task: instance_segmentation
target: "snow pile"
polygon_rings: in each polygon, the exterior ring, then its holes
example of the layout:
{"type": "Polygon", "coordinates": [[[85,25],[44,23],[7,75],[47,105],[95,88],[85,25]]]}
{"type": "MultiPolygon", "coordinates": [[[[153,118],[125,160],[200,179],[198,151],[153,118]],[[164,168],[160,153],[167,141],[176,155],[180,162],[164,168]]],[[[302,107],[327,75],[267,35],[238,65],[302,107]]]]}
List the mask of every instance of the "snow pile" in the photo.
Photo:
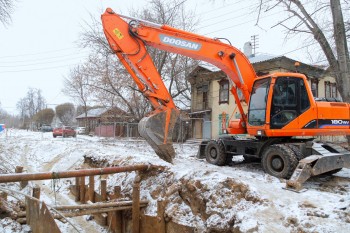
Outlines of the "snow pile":
{"type": "MultiPolygon", "coordinates": [[[[108,139],[78,135],[78,138],[53,138],[51,133],[37,133],[13,130],[0,136],[1,159],[12,158],[7,161],[7,167],[22,164],[29,172],[70,170],[83,166],[84,159],[88,161],[95,166],[145,164],[150,164],[157,167],[141,175],[141,198],[150,201],[145,213],[155,216],[157,212],[157,200],[163,200],[166,205],[165,210],[166,220],[195,227],[201,232],[347,232],[350,227],[350,169],[345,169],[331,177],[316,177],[304,184],[308,191],[301,193],[296,193],[282,189],[285,185],[285,181],[268,175],[263,172],[260,164],[239,164],[232,166],[218,167],[195,158],[199,145],[183,144],[175,145],[177,156],[173,165],[158,158],[148,144],[141,140],[124,140],[108,139]]],[[[123,195],[130,198],[135,172],[110,175],[107,182],[110,192],[114,186],[121,186],[123,195]]],[[[69,181],[60,181],[60,186],[62,199],[69,198],[67,193],[63,192],[69,185],[69,181]]],[[[50,181],[44,181],[44,186],[50,187],[50,181]]]]}

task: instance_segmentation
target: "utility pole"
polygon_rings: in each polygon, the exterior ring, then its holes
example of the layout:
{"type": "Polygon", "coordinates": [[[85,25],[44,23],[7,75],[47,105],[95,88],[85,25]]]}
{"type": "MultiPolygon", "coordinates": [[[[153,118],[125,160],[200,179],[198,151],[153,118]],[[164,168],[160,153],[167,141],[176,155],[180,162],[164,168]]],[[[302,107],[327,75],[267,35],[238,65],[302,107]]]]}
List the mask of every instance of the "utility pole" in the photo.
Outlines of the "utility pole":
{"type": "Polygon", "coordinates": [[[258,39],[259,41],[258,35],[252,35],[251,38],[252,44],[253,54],[255,57],[256,51],[256,49],[259,48],[259,43],[258,39]]]}

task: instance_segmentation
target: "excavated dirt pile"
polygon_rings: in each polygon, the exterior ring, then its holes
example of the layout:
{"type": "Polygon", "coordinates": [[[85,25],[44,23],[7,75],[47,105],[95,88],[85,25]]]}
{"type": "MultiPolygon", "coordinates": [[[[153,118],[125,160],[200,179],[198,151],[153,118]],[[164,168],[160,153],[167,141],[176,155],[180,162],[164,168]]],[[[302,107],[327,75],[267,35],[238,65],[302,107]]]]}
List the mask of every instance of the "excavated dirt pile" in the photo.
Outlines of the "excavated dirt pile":
{"type": "MultiPolygon", "coordinates": [[[[166,206],[165,211],[165,219],[167,222],[171,221],[193,227],[200,232],[246,232],[240,226],[242,222],[237,215],[240,211],[255,205],[262,205],[266,200],[261,199],[254,191],[250,190],[249,186],[232,178],[212,177],[212,172],[207,171],[200,174],[195,173],[179,177],[175,174],[171,168],[164,166],[156,166],[141,175],[141,199],[146,199],[150,201],[149,206],[145,209],[147,215],[156,216],[157,200],[163,200],[166,206]]],[[[135,176],[134,172],[126,174],[116,174],[109,178],[109,189],[112,191],[113,186],[118,185],[122,186],[122,190],[126,197],[131,198],[130,194],[132,189],[132,182],[135,176]]],[[[85,160],[91,167],[98,167],[101,163],[94,158],[85,155],[85,160]]],[[[111,165],[125,165],[132,160],[130,156],[127,160],[119,159],[115,161],[111,165]]],[[[253,231],[258,230],[256,225],[249,229],[253,231]]]]}

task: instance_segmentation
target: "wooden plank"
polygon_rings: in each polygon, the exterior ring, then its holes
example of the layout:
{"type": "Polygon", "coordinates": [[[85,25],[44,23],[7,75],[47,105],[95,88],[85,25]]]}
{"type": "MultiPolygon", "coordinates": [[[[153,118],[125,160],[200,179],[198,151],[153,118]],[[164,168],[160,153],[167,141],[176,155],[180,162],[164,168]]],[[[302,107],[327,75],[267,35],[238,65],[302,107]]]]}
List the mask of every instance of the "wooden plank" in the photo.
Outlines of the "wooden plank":
{"type": "Polygon", "coordinates": [[[107,199],[107,180],[105,179],[101,179],[101,184],[100,182],[101,188],[101,197],[102,201],[106,201],[107,199]]]}
{"type": "Polygon", "coordinates": [[[132,217],[133,233],[139,233],[140,231],[140,177],[138,174],[135,178],[133,186],[132,201],[132,217]]]}
{"type": "Polygon", "coordinates": [[[95,185],[94,176],[89,176],[89,185],[88,190],[89,196],[89,200],[94,203],[95,201],[95,193],[94,188],[95,190],[95,185]]]}

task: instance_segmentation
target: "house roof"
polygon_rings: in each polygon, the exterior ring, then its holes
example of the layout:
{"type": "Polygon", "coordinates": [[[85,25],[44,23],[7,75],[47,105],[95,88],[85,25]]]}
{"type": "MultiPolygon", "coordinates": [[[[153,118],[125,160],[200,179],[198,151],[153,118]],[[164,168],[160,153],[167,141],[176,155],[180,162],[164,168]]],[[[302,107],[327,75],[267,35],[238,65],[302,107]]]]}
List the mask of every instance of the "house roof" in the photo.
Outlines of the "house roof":
{"type": "MultiPolygon", "coordinates": [[[[283,55],[275,55],[264,53],[258,53],[258,54],[248,57],[249,61],[253,65],[255,70],[260,71],[267,70],[273,68],[283,68],[289,70],[295,69],[295,65],[296,60],[290,58],[283,55]]],[[[307,64],[299,62],[300,65],[298,69],[299,73],[304,73],[313,76],[317,76],[324,75],[325,71],[322,67],[307,64]]],[[[200,62],[198,66],[191,72],[198,72],[198,67],[209,71],[215,73],[220,71],[220,69],[213,65],[209,63],[205,62],[200,62]]],[[[191,73],[190,76],[191,78],[191,73]]]]}
{"type": "MultiPolygon", "coordinates": [[[[94,108],[96,109],[91,109],[87,111],[87,117],[98,117],[107,111],[109,110],[106,108],[94,108]]],[[[76,119],[85,118],[85,113],[82,114],[76,117],[76,119]]]]}
{"type": "Polygon", "coordinates": [[[253,56],[248,57],[249,60],[252,64],[266,61],[271,60],[278,58],[284,57],[280,55],[275,55],[263,53],[260,53],[253,56]]]}
{"type": "MultiPolygon", "coordinates": [[[[252,56],[248,57],[249,60],[252,64],[266,61],[271,60],[278,58],[284,57],[279,55],[266,54],[261,53],[259,54],[254,55],[256,56],[252,56]]],[[[212,72],[216,72],[221,70],[220,69],[214,65],[207,62],[201,61],[199,64],[199,66],[208,70],[212,72]]]]}

